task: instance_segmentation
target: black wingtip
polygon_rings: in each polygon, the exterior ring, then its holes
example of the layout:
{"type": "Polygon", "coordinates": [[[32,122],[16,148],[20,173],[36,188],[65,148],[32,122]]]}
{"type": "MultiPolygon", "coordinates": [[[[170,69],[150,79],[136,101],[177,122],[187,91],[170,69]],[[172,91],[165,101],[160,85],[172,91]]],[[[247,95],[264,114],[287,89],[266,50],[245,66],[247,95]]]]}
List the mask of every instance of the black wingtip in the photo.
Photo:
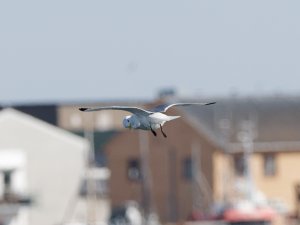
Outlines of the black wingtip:
{"type": "Polygon", "coordinates": [[[211,105],[217,103],[215,102],[211,102],[206,104],[204,105],[211,105]]]}
{"type": "Polygon", "coordinates": [[[79,108],[80,111],[86,111],[88,109],[86,108],[79,108]]]}

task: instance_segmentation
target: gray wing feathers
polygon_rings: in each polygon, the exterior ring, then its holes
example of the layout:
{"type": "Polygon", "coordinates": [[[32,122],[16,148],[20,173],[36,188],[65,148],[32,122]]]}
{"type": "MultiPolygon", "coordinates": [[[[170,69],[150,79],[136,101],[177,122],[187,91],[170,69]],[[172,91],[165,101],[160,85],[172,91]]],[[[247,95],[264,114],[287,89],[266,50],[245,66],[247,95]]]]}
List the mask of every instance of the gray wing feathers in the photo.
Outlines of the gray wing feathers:
{"type": "Polygon", "coordinates": [[[144,115],[148,115],[152,113],[148,111],[137,107],[119,106],[107,106],[109,107],[104,107],[86,108],[79,108],[80,111],[87,112],[97,111],[104,110],[118,110],[130,112],[139,115],[137,114],[144,115]]]}
{"type": "Polygon", "coordinates": [[[163,104],[158,106],[153,109],[154,112],[165,112],[170,108],[176,106],[184,106],[199,105],[209,105],[217,103],[215,102],[210,102],[208,103],[179,103],[167,104],[163,104]]]}
{"type": "Polygon", "coordinates": [[[130,112],[137,115],[147,115],[151,114],[155,112],[165,112],[170,108],[176,106],[181,106],[200,105],[209,105],[217,103],[215,102],[210,102],[208,103],[181,103],[165,104],[159,105],[152,110],[150,111],[145,110],[137,107],[119,106],[110,106],[104,107],[86,108],[79,108],[80,111],[87,112],[97,111],[104,110],[120,110],[130,112]]]}

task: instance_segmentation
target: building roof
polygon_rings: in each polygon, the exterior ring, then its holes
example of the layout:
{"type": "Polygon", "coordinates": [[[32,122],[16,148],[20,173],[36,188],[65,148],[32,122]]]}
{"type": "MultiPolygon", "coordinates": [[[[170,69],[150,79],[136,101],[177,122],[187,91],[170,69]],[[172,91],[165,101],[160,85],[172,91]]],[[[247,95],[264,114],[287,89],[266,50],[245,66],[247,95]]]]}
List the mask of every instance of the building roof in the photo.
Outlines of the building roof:
{"type": "Polygon", "coordinates": [[[283,148],[287,147],[290,149],[300,149],[300,122],[299,118],[300,112],[300,97],[291,97],[282,96],[278,97],[248,98],[228,98],[218,99],[216,104],[209,107],[184,107],[182,109],[186,114],[204,127],[213,139],[218,142],[232,143],[236,149],[241,140],[242,131],[251,130],[255,147],[262,149],[266,148],[270,148],[271,144],[278,145],[277,147],[283,148]]]}
{"type": "Polygon", "coordinates": [[[43,121],[32,116],[16,110],[11,108],[7,108],[0,111],[0,126],[4,123],[17,124],[26,126],[44,133],[50,137],[53,137],[65,142],[87,149],[88,144],[86,140],[83,138],[72,133],[62,129],[43,121]]]}

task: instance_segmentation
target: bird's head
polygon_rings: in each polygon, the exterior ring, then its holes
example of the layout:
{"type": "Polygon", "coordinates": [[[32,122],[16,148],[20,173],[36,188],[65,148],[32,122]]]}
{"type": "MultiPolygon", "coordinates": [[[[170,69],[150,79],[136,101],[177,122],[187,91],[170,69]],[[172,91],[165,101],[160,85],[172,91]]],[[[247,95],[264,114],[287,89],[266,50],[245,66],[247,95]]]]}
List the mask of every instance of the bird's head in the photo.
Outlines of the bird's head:
{"type": "Polygon", "coordinates": [[[140,127],[140,123],[138,119],[135,115],[129,115],[131,116],[126,116],[123,120],[123,125],[125,128],[134,129],[138,129],[140,127]]]}
{"type": "Polygon", "coordinates": [[[131,129],[133,124],[132,123],[132,116],[127,116],[125,117],[124,117],[123,121],[123,125],[126,129],[127,128],[131,129]]]}

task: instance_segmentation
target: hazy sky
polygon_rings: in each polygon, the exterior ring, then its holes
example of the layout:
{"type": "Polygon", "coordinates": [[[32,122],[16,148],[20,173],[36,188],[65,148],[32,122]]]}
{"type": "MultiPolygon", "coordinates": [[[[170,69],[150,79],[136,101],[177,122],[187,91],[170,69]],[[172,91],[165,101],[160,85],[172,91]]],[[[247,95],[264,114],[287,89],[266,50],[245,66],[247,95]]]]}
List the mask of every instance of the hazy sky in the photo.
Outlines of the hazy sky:
{"type": "Polygon", "coordinates": [[[227,95],[233,90],[241,94],[300,93],[300,1],[276,1],[272,0],[226,1],[203,0],[187,1],[123,1],[78,1],[74,0],[44,1],[0,1],[0,103],[35,101],[72,101],[96,99],[152,99],[161,87],[175,87],[191,95],[227,95]]]}

